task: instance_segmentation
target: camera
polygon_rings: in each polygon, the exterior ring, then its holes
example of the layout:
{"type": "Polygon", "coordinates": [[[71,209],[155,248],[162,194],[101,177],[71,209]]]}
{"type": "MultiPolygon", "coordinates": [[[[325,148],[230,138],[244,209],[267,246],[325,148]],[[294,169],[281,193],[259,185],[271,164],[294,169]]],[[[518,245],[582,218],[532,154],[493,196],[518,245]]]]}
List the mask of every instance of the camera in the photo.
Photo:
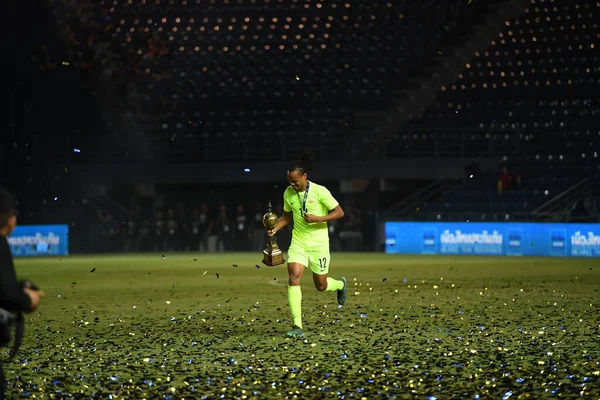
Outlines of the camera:
{"type": "Polygon", "coordinates": [[[14,314],[11,313],[5,310],[0,308],[0,326],[5,325],[9,325],[15,318],[14,314]]]}
{"type": "MultiPolygon", "coordinates": [[[[0,308],[0,344],[5,344],[10,342],[11,336],[11,327],[19,321],[23,322],[22,321],[21,313],[13,313],[4,309],[0,308]]],[[[39,288],[32,282],[28,280],[24,280],[19,282],[21,288],[23,291],[26,287],[32,290],[39,290],[39,288]]]]}
{"type": "Polygon", "coordinates": [[[29,280],[25,280],[20,282],[21,286],[23,289],[28,288],[32,290],[39,291],[39,288],[33,283],[29,280]]]}

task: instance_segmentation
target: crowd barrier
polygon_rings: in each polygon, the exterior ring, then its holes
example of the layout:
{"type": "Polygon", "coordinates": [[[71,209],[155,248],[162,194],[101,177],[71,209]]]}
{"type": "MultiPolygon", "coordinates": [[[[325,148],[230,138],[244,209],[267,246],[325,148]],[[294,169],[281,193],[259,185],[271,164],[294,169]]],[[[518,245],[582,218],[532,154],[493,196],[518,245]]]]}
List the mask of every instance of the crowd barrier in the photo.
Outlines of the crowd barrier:
{"type": "Polygon", "coordinates": [[[464,255],[514,256],[586,257],[600,257],[600,224],[554,223],[516,223],[430,222],[385,222],[385,247],[386,253],[407,254],[441,254],[464,255]]]}
{"type": "Polygon", "coordinates": [[[8,238],[9,246],[14,257],[33,256],[51,256],[68,255],[68,241],[69,229],[68,225],[42,225],[38,226],[18,226],[8,238]]]}

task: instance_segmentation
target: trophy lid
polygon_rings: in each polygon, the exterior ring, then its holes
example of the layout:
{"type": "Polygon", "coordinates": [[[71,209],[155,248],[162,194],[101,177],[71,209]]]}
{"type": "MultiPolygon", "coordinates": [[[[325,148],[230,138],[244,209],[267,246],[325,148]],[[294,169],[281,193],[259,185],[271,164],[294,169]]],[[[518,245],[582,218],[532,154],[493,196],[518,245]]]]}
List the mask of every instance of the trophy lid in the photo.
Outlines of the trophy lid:
{"type": "Polygon", "coordinates": [[[267,211],[263,216],[262,221],[264,226],[268,229],[272,229],[277,225],[278,221],[278,217],[272,210],[272,204],[273,203],[269,202],[267,211]]]}

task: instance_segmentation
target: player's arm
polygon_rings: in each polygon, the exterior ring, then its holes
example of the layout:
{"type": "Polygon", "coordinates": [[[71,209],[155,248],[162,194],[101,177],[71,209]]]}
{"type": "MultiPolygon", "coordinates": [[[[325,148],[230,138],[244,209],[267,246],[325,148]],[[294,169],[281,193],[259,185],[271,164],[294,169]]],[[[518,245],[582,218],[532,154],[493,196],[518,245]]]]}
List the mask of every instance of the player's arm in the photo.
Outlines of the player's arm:
{"type": "Polygon", "coordinates": [[[293,219],[293,215],[291,211],[284,211],[283,215],[280,217],[277,226],[272,230],[268,231],[269,236],[271,236],[289,224],[293,219]]]}
{"type": "Polygon", "coordinates": [[[320,195],[319,200],[329,211],[328,215],[324,216],[316,217],[317,222],[327,222],[337,220],[343,218],[345,214],[342,208],[339,203],[327,189],[324,189],[320,195]]]}
{"type": "Polygon", "coordinates": [[[343,218],[345,214],[341,206],[338,204],[336,207],[329,211],[328,215],[320,217],[318,222],[327,222],[337,220],[343,218]]]}

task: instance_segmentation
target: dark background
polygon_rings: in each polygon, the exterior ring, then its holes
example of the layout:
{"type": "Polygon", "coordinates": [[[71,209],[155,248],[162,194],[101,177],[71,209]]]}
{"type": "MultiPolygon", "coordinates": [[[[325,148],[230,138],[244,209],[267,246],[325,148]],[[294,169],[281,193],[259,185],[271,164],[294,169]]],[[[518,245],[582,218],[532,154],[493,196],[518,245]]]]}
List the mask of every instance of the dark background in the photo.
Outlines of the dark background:
{"type": "MultiPolygon", "coordinates": [[[[386,220],[504,221],[509,220],[598,221],[599,72],[597,18],[599,5],[592,1],[554,1],[551,8],[524,1],[379,2],[348,4],[336,1],[324,3],[250,1],[153,4],[71,0],[5,2],[3,95],[2,96],[0,183],[19,194],[21,224],[69,223],[71,252],[211,250],[261,250],[265,237],[257,220],[270,200],[278,210],[286,183],[286,166],[309,145],[317,158],[311,179],[328,186],[348,213],[346,218],[330,228],[335,250],[381,251],[381,223],[386,220]],[[208,222],[194,236],[194,209],[206,206],[208,222]]],[[[290,235],[280,235],[284,246],[290,235]]]]}

